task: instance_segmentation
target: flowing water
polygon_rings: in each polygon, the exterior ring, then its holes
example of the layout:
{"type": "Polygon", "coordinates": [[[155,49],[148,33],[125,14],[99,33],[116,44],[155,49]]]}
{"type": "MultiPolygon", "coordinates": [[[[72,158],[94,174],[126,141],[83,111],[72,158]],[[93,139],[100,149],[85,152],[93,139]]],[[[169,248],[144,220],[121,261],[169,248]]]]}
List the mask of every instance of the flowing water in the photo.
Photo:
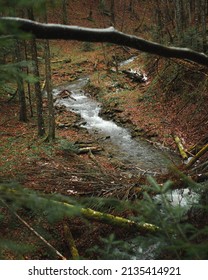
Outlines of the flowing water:
{"type": "MultiPolygon", "coordinates": [[[[157,149],[146,141],[142,140],[136,140],[132,138],[130,132],[126,129],[118,125],[112,121],[105,120],[99,115],[101,110],[101,104],[89,97],[83,89],[90,79],[86,78],[83,78],[64,86],[65,91],[66,90],[72,93],[69,98],[57,98],[56,104],[65,106],[67,110],[72,111],[80,115],[84,122],[83,127],[87,128],[90,133],[95,133],[106,139],[104,144],[106,143],[105,149],[109,148],[114,158],[117,158],[122,161],[131,168],[138,171],[138,173],[142,171],[146,171],[146,173],[165,172],[171,163],[171,154],[157,149]]],[[[54,90],[54,95],[58,95],[63,88],[63,87],[60,87],[54,90]]]]}
{"type": "MultiPolygon", "coordinates": [[[[67,110],[69,110],[81,116],[84,124],[82,126],[86,128],[90,133],[94,133],[98,137],[105,139],[103,142],[104,148],[111,153],[113,158],[123,162],[130,172],[134,172],[138,174],[144,173],[148,174],[161,173],[166,172],[169,165],[173,164],[174,161],[178,163],[178,158],[169,152],[165,152],[154,147],[146,141],[142,140],[136,140],[132,138],[130,132],[124,128],[111,121],[104,120],[100,115],[101,108],[101,104],[88,96],[87,92],[84,91],[84,86],[89,82],[89,78],[82,78],[78,80],[63,86],[57,87],[53,92],[54,96],[57,96],[61,91],[66,90],[71,93],[70,97],[64,98],[57,98],[56,104],[65,106],[67,110]]],[[[158,248],[161,244],[151,241],[149,245],[134,246],[129,240],[129,247],[135,248],[135,256],[131,259],[156,259],[158,248]]],[[[173,207],[178,206],[190,208],[190,200],[189,189],[184,190],[176,190],[169,193],[167,197],[173,207]]],[[[158,196],[154,198],[160,206],[161,197],[158,196]]],[[[196,194],[193,194],[192,200],[196,198],[196,194]]]]}

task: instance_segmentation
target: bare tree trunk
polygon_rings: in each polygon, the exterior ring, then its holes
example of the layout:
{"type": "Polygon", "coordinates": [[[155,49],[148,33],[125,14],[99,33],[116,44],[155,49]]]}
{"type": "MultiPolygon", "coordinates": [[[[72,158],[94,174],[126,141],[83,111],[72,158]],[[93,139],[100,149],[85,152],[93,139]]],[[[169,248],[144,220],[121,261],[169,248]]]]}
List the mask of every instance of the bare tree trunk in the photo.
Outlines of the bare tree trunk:
{"type": "Polygon", "coordinates": [[[68,24],[68,9],[67,4],[68,6],[68,0],[62,0],[62,12],[63,20],[63,24],[66,24],[64,25],[68,24]]]}
{"type": "MultiPolygon", "coordinates": [[[[30,113],[30,117],[33,117],[33,108],[32,104],[31,91],[31,86],[29,82],[27,82],[27,88],[28,98],[30,113]]],[[[24,43],[24,49],[26,62],[28,59],[27,48],[27,44],[25,40],[24,43]]],[[[27,75],[29,74],[29,70],[27,66],[27,75]]]]}
{"type": "Polygon", "coordinates": [[[50,55],[50,50],[49,41],[47,40],[45,40],[45,67],[46,83],[46,87],[48,102],[48,140],[54,140],[55,138],[55,120],[54,111],[53,98],[52,91],[51,74],[50,55]]]}
{"type": "Polygon", "coordinates": [[[154,6],[156,20],[157,24],[156,36],[157,36],[156,40],[160,43],[162,43],[163,39],[163,22],[162,9],[160,5],[161,3],[161,1],[157,0],[155,2],[155,8],[154,6]]]}
{"type": "MultiPolygon", "coordinates": [[[[27,120],[27,115],[26,100],[25,96],[24,83],[22,77],[17,77],[18,94],[19,96],[19,120],[23,122],[26,122],[27,120]]],[[[21,62],[23,59],[22,52],[21,54],[20,41],[18,40],[16,40],[16,58],[18,62],[21,62]]],[[[21,72],[23,69],[19,68],[21,72]]]]}
{"type": "Polygon", "coordinates": [[[207,0],[201,0],[201,27],[202,25],[201,30],[202,36],[203,52],[205,52],[206,54],[207,48],[207,35],[206,20],[207,22],[206,17],[206,4],[207,0]]]}
{"type": "MultiPolygon", "coordinates": [[[[45,133],[44,121],[43,114],[43,108],[42,95],[40,81],[38,80],[35,84],[36,103],[37,113],[38,134],[38,136],[42,137],[45,133]]],[[[32,59],[34,63],[33,74],[34,72],[35,77],[39,78],[40,77],[39,73],[37,49],[36,43],[36,39],[33,38],[31,41],[32,57],[32,59]]],[[[28,12],[29,19],[34,20],[34,17],[32,9],[31,8],[28,12]]]]}
{"type": "Polygon", "coordinates": [[[192,22],[192,3],[191,2],[193,1],[189,0],[188,0],[186,6],[187,13],[188,17],[188,24],[190,25],[192,22]]]}
{"type": "Polygon", "coordinates": [[[195,27],[197,31],[198,33],[200,29],[200,7],[201,1],[199,0],[197,0],[195,4],[195,27]]]}
{"type": "Polygon", "coordinates": [[[176,0],[175,3],[175,14],[176,26],[177,36],[180,44],[181,40],[182,42],[183,35],[183,31],[182,14],[182,0],[176,0]]]}
{"type": "Polygon", "coordinates": [[[134,11],[134,4],[135,0],[130,0],[129,6],[129,10],[133,15],[134,11]]]}
{"type": "MultiPolygon", "coordinates": [[[[54,108],[52,90],[51,71],[50,53],[50,49],[49,40],[46,39],[45,42],[45,54],[44,52],[45,58],[45,69],[46,83],[46,87],[48,102],[48,140],[54,140],[55,138],[55,119],[54,108]]],[[[45,7],[44,18],[44,19],[47,24],[47,11],[45,7]]]]}
{"type": "Polygon", "coordinates": [[[115,26],[115,1],[113,0],[111,0],[111,9],[110,7],[111,15],[111,25],[114,26],[115,26]]]}

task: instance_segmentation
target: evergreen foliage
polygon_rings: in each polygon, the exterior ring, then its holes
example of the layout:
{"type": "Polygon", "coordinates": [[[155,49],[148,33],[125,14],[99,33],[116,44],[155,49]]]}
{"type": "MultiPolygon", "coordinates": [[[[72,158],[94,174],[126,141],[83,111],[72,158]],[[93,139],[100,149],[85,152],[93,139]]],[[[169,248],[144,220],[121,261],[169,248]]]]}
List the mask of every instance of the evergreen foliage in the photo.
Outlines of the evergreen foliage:
{"type": "MultiPolygon", "coordinates": [[[[203,259],[207,259],[208,255],[207,243],[208,237],[208,223],[207,218],[208,210],[207,191],[208,185],[197,184],[182,174],[178,174],[183,182],[183,187],[191,192],[192,196],[188,193],[181,196],[182,201],[177,203],[171,200],[171,194],[173,185],[172,181],[167,181],[162,187],[151,177],[149,177],[149,185],[143,187],[143,199],[131,203],[119,201],[115,204],[115,200],[104,200],[103,198],[99,208],[107,212],[106,206],[111,207],[111,211],[116,207],[117,211],[122,212],[126,209],[133,211],[137,214],[130,218],[137,222],[141,223],[145,222],[152,223],[160,228],[158,232],[140,235],[136,232],[129,231],[120,238],[117,230],[108,237],[101,238],[100,245],[90,249],[87,254],[89,258],[95,257],[96,251],[96,258],[105,259],[203,259]]],[[[0,188],[1,202],[3,208],[6,201],[10,210],[23,213],[24,209],[28,209],[27,213],[34,213],[37,217],[41,216],[44,220],[54,224],[61,221],[67,217],[75,217],[80,215],[80,206],[75,199],[59,195],[47,195],[26,189],[16,184],[1,184],[0,188]],[[66,203],[73,206],[69,212],[64,203],[66,203]]],[[[27,252],[31,252],[32,248],[28,247],[27,236],[23,247],[16,246],[14,240],[8,241],[2,240],[0,244],[2,255],[5,258],[6,249],[13,250],[18,257],[23,256],[27,252]]],[[[1,217],[1,224],[4,223],[4,213],[1,217]]],[[[12,223],[9,228],[12,232],[12,223]]],[[[86,198],[84,204],[88,203],[86,198]]]]}

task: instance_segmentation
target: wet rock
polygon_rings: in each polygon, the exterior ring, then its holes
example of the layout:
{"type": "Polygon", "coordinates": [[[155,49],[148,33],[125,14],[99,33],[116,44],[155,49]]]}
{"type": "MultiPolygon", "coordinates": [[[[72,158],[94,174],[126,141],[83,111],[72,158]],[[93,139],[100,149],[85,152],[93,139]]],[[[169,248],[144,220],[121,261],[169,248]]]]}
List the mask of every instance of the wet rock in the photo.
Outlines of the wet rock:
{"type": "Polygon", "coordinates": [[[71,124],[69,123],[61,123],[57,124],[57,127],[60,128],[67,128],[71,126],[71,124]]]}
{"type": "Polygon", "coordinates": [[[62,112],[66,111],[66,107],[64,105],[60,105],[56,104],[54,107],[56,111],[61,112],[62,112]]]}
{"type": "Polygon", "coordinates": [[[73,94],[71,92],[65,89],[61,91],[57,96],[57,98],[66,99],[67,98],[71,98],[71,94],[73,94]]]}
{"type": "Polygon", "coordinates": [[[74,123],[73,127],[80,127],[85,125],[88,123],[85,121],[80,121],[75,123],[74,123]]]}
{"type": "Polygon", "coordinates": [[[135,82],[138,82],[143,83],[147,81],[147,77],[145,73],[144,73],[139,69],[134,69],[136,70],[130,69],[126,70],[121,71],[124,73],[124,74],[135,82]]]}

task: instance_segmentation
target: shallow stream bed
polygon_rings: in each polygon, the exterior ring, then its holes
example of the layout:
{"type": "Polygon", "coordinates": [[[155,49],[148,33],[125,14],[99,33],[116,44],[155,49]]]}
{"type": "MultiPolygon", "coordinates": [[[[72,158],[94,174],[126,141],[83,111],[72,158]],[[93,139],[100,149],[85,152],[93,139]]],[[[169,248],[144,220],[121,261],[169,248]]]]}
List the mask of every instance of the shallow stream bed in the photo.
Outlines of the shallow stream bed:
{"type": "MultiPolygon", "coordinates": [[[[94,135],[98,139],[102,139],[102,145],[111,157],[123,163],[129,173],[140,174],[148,174],[152,175],[167,172],[170,165],[177,164],[179,160],[177,156],[169,151],[165,151],[155,147],[143,139],[133,139],[128,129],[122,127],[111,121],[103,119],[100,115],[102,104],[91,98],[88,93],[83,90],[89,81],[89,78],[82,78],[73,82],[56,88],[53,92],[54,96],[57,96],[56,105],[61,106],[65,106],[66,110],[72,111],[80,116],[82,120],[80,123],[81,126],[87,129],[89,133],[94,135]],[[68,97],[63,98],[58,95],[64,90],[70,93],[68,97]]],[[[195,193],[190,193],[188,189],[183,190],[176,190],[170,191],[166,198],[173,207],[185,207],[188,211],[196,197],[195,193]]],[[[135,255],[131,259],[156,259],[159,244],[158,244],[153,241],[147,246],[136,247],[135,255]]],[[[162,200],[162,196],[155,196],[156,204],[161,205],[161,211],[163,211],[162,200]]],[[[131,244],[131,239],[128,243],[130,247],[134,248],[134,244],[131,244]]]]}
{"type": "Polygon", "coordinates": [[[174,164],[174,160],[177,161],[177,157],[169,152],[166,152],[156,148],[146,141],[141,139],[137,140],[133,139],[128,129],[118,126],[115,122],[103,119],[100,115],[101,107],[102,105],[95,100],[88,96],[87,92],[83,90],[84,86],[89,82],[89,78],[82,78],[74,82],[54,89],[54,96],[58,95],[64,89],[71,93],[68,98],[58,98],[56,101],[56,105],[61,106],[65,106],[67,110],[69,110],[81,116],[83,121],[81,126],[86,128],[91,133],[95,134],[97,138],[103,139],[104,148],[112,154],[112,157],[121,161],[133,171],[137,173],[145,172],[150,174],[159,173],[165,173],[169,165],[174,164]]]}

